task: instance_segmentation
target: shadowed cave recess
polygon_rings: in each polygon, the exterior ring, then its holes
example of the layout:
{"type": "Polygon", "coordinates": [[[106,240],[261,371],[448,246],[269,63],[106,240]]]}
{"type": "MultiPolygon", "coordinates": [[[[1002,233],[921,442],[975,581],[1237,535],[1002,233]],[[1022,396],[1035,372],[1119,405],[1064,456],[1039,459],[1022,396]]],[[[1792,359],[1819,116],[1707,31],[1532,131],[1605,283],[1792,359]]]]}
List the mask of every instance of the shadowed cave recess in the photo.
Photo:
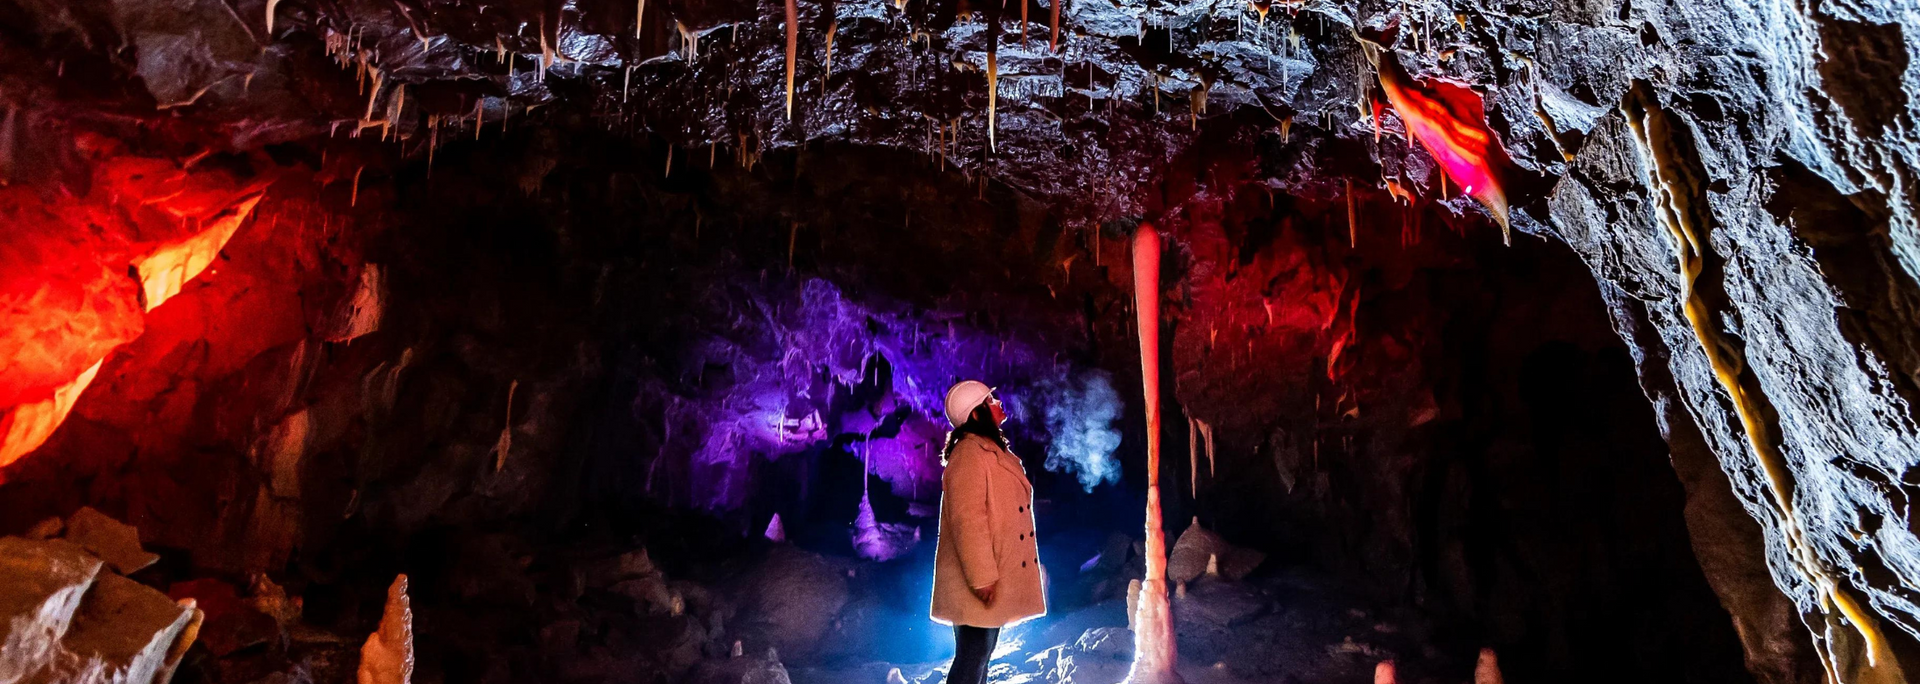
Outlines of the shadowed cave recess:
{"type": "Polygon", "coordinates": [[[1014,0],[0,0],[0,682],[831,684],[943,682],[954,635],[927,618],[941,493],[942,395],[955,380],[982,379],[1007,403],[1009,439],[1031,476],[1050,614],[1004,631],[991,682],[1113,684],[1129,677],[1153,553],[1142,516],[1157,485],[1179,677],[1194,684],[1901,683],[1920,660],[1920,541],[1910,529],[1920,450],[1920,233],[1912,61],[1920,8],[1870,0],[1014,0]],[[1157,383],[1144,383],[1139,298],[1158,300],[1157,383]],[[1161,244],[1158,273],[1135,272],[1136,244],[1161,244]]]}

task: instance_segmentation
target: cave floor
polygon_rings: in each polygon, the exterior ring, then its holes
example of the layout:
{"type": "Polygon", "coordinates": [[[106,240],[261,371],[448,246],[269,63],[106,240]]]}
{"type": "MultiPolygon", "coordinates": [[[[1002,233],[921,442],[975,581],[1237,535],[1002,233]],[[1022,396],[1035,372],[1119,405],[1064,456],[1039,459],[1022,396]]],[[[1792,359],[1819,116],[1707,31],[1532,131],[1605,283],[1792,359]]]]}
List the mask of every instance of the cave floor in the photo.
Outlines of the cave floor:
{"type": "MultiPolygon", "coordinates": [[[[1389,616],[1370,611],[1333,586],[1338,583],[1306,570],[1288,570],[1239,581],[1216,577],[1199,578],[1174,600],[1183,679],[1192,684],[1331,684],[1371,681],[1377,663],[1385,659],[1398,662],[1399,682],[1452,681],[1472,678],[1471,654],[1451,654],[1431,646],[1423,620],[1413,616],[1389,616]]],[[[990,682],[1008,684],[1114,684],[1125,678],[1133,649],[1124,599],[1113,599],[1053,615],[1005,630],[991,670],[990,682]]],[[[898,667],[905,682],[935,684],[945,681],[946,660],[917,663],[871,662],[789,666],[793,684],[825,684],[889,681],[889,671],[898,667]]]]}

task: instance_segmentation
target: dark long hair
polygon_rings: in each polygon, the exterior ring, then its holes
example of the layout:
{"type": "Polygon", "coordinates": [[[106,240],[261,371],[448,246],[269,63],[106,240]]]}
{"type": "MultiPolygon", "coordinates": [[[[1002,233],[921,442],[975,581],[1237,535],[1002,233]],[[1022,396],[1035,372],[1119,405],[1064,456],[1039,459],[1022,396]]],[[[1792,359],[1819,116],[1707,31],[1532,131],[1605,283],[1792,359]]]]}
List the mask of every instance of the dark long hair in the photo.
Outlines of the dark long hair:
{"type": "Polygon", "coordinates": [[[949,432],[941,457],[941,465],[946,465],[956,445],[968,434],[977,435],[988,439],[1004,450],[1011,451],[1008,443],[987,402],[983,402],[968,415],[968,420],[949,432]]]}

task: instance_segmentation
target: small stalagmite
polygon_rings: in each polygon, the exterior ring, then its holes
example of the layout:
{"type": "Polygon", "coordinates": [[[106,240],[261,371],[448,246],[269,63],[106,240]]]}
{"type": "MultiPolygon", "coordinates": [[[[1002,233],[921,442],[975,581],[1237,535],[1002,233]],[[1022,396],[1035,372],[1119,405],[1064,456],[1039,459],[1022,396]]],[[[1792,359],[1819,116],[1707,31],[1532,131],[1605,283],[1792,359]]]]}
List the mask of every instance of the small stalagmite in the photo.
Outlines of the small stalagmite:
{"type": "Polygon", "coordinates": [[[386,605],[380,625],[363,646],[357,676],[357,684],[410,684],[415,664],[410,601],[407,593],[409,580],[405,574],[399,574],[389,588],[386,605]]]}
{"type": "Polygon", "coordinates": [[[1373,684],[1397,684],[1396,670],[1394,661],[1388,660],[1377,663],[1374,674],[1373,684]]]}
{"type": "Polygon", "coordinates": [[[1504,679],[1499,668],[1495,651],[1491,648],[1482,648],[1479,653],[1474,674],[1474,684],[1504,684],[1504,679]]]}

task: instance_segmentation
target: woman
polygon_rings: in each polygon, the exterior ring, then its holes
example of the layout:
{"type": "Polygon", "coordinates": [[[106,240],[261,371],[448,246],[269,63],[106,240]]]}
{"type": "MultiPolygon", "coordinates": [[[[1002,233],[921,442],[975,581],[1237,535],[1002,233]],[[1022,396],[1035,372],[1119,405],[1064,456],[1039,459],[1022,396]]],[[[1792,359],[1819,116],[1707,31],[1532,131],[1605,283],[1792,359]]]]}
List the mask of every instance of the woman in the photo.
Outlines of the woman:
{"type": "Polygon", "coordinates": [[[1010,453],[999,426],[1006,420],[1002,406],[985,384],[969,380],[954,385],[946,395],[945,414],[953,426],[942,457],[945,467],[931,615],[935,621],[955,627],[956,655],[949,669],[947,684],[982,684],[1001,629],[1044,614],[1046,610],[1032,508],[1032,488],[1020,460],[1010,453]]]}

